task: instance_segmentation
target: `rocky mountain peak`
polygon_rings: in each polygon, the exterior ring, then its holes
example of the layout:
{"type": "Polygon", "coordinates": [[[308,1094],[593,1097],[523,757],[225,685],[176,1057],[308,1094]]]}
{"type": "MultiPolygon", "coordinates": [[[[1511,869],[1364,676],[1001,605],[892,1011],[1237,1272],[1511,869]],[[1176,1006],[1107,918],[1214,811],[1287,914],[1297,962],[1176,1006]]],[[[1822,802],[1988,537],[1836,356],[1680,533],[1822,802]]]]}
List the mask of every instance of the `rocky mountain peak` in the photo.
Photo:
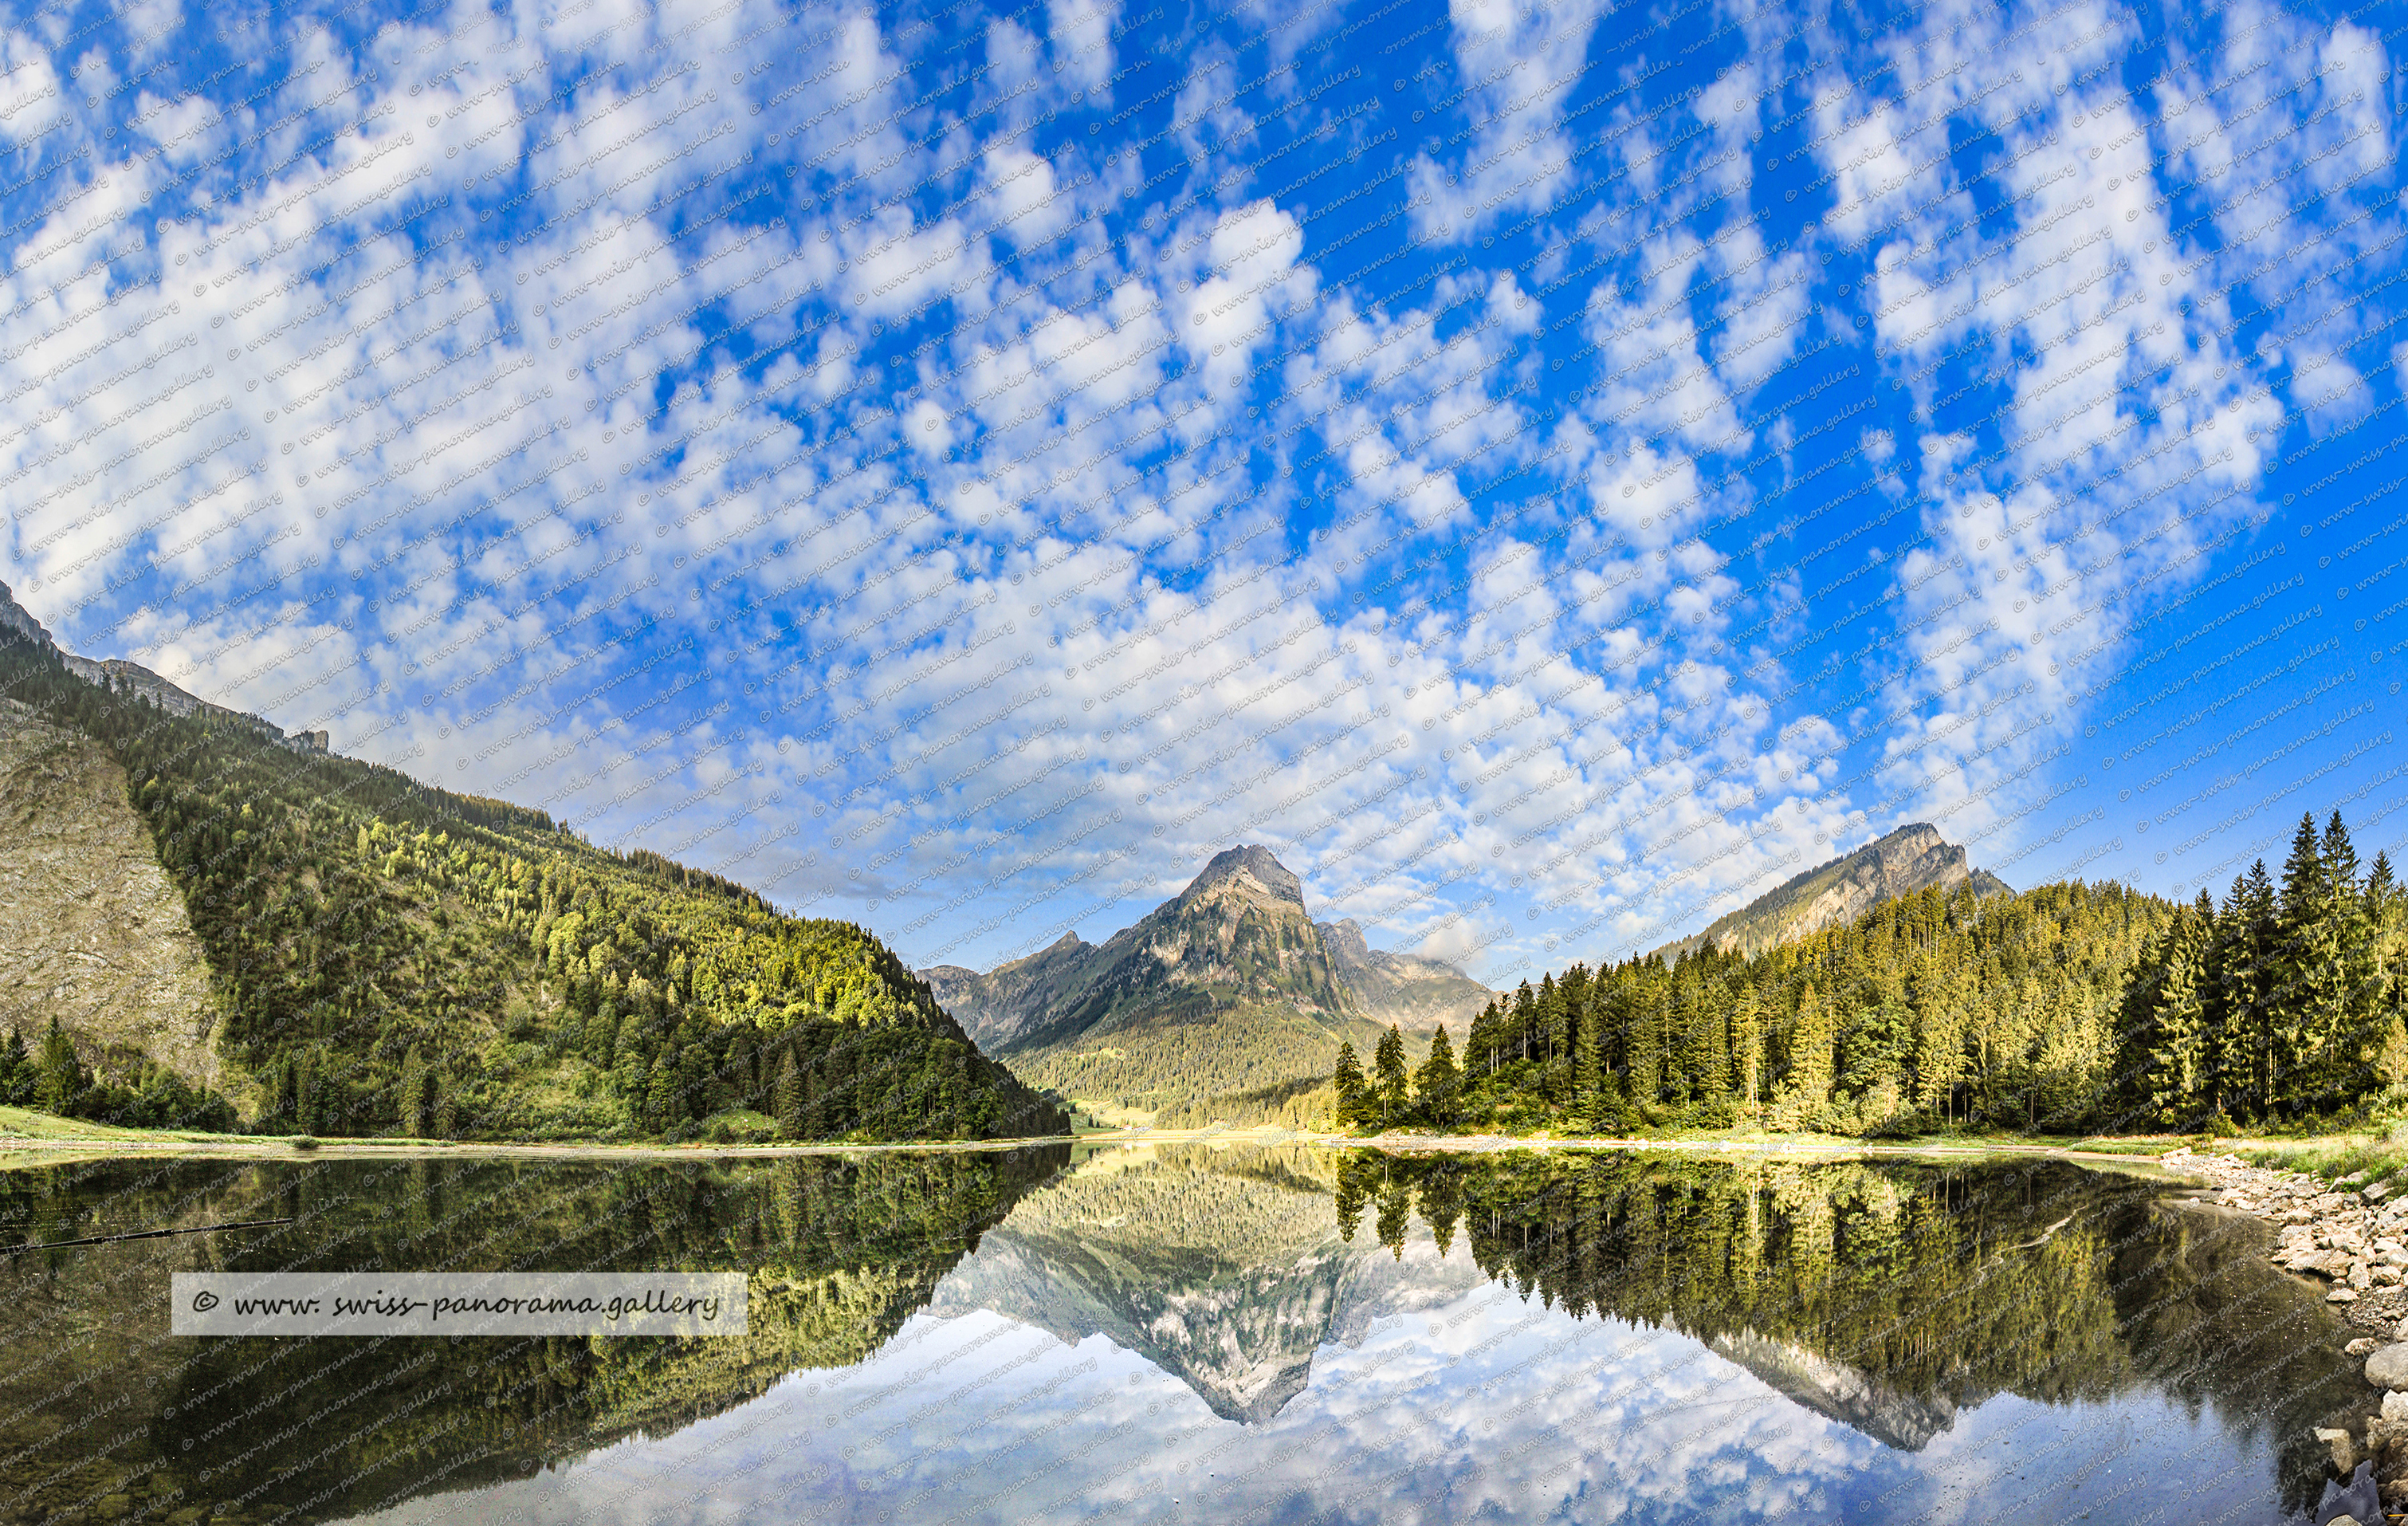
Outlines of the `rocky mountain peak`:
{"type": "Polygon", "coordinates": [[[1659,949],[1666,957],[1710,944],[1751,956],[1828,927],[1849,923],[1876,906],[1934,886],[1947,891],[1968,883],[1980,897],[2010,893],[2010,888],[1987,871],[1970,869],[1966,849],[1947,842],[1931,824],[1907,824],[1852,852],[1800,873],[1698,933],[1659,949]]]}
{"type": "Polygon", "coordinates": [[[1320,930],[1333,959],[1343,965],[1369,964],[1372,956],[1368,941],[1358,922],[1350,917],[1334,923],[1319,924],[1320,930]]]}
{"type": "Polygon", "coordinates": [[[1278,861],[1268,849],[1258,845],[1241,845],[1217,854],[1179,898],[1182,904],[1196,900],[1203,892],[1229,882],[1238,882],[1238,888],[1253,893],[1259,900],[1288,901],[1299,910],[1305,906],[1301,880],[1278,861]]]}
{"type": "Polygon", "coordinates": [[[0,583],[0,626],[15,631],[40,648],[56,651],[55,643],[47,629],[27,611],[15,601],[12,592],[5,583],[0,583]]]}

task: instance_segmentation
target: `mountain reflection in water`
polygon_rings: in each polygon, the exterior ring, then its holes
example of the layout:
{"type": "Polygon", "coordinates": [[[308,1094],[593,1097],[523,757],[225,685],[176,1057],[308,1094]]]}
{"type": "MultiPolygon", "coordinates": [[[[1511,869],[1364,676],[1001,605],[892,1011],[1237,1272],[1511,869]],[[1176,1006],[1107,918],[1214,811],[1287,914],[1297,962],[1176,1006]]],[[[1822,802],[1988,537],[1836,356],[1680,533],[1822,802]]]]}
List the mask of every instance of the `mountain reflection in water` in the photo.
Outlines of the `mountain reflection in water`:
{"type": "Polygon", "coordinates": [[[2312,1428],[2366,1409],[2369,1394],[2317,1290],[2268,1266],[2262,1225],[2175,1200],[2161,1183],[2046,1161],[1956,1167],[1577,1152],[1390,1155],[1297,1148],[1031,1149],[629,1163],[477,1159],[108,1162],[0,1171],[0,1227],[32,1240],[291,1215],[287,1227],[38,1252],[0,1262],[0,1520],[448,1521],[2268,1521],[2302,1519],[2325,1475],[2312,1428]],[[174,1270],[366,1269],[743,1270],[752,1281],[749,1333],[721,1339],[194,1340],[167,1336],[166,1279],[174,1270]]]}

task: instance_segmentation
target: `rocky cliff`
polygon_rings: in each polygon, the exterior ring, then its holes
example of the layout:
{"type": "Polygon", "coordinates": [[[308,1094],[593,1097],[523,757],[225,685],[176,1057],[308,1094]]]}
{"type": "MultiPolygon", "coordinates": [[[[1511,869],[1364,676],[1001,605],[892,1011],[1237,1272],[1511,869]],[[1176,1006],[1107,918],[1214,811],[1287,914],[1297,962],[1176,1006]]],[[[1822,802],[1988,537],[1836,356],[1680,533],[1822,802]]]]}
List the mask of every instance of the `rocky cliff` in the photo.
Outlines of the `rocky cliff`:
{"type": "Polygon", "coordinates": [[[1458,968],[1444,961],[1369,947],[1360,925],[1350,918],[1339,922],[1316,924],[1341,983],[1348,987],[1368,1017],[1380,1024],[1394,1023],[1409,1033],[1427,1034],[1442,1024],[1456,1029],[1458,1043],[1471,1019],[1496,994],[1458,968]]]}
{"type": "Polygon", "coordinates": [[[1978,896],[2013,894],[2007,885],[1986,871],[1970,870],[1966,849],[1947,843],[1928,824],[1913,824],[1897,829],[1854,852],[1799,874],[1745,906],[1714,921],[1699,933],[1667,945],[1660,952],[1667,957],[1709,944],[1750,956],[1826,928],[1849,923],[1873,907],[1932,886],[1946,889],[1970,883],[1978,896]]]}
{"type": "Polygon", "coordinates": [[[14,700],[0,699],[0,1026],[36,1044],[54,1014],[75,1041],[81,1058],[103,1072],[124,1073],[146,1055],[195,1085],[220,1086],[207,963],[179,896],[158,861],[150,829],[129,803],[125,773],[98,743],[46,722],[14,700]]]}
{"type": "Polygon", "coordinates": [[[247,723],[264,735],[299,753],[322,755],[328,752],[329,735],[324,729],[291,733],[259,716],[203,700],[141,665],[119,658],[97,659],[70,653],[59,647],[45,626],[15,599],[7,584],[0,582],[0,629],[9,630],[59,657],[68,672],[94,685],[134,695],[175,715],[206,714],[247,723]]]}

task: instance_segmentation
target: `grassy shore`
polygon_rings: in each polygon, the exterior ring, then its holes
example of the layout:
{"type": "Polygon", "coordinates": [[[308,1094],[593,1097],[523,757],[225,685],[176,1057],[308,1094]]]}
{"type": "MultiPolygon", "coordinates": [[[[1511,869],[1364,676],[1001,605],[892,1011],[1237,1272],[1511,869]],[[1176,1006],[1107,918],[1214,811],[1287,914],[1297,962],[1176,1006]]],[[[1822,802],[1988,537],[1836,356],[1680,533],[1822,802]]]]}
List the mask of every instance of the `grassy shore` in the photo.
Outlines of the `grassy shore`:
{"type": "Polygon", "coordinates": [[[1136,1119],[1100,1126],[1083,1110],[1074,1135],[1004,1141],[796,1144],[580,1141],[458,1141],[425,1139],[239,1135],[117,1127],[0,1104],[0,1158],[28,1160],[142,1153],[270,1157],[459,1154],[665,1159],[912,1150],[982,1150],[1065,1142],[1089,1146],[1128,1144],[1274,1144],[1393,1149],[1487,1150],[1527,1148],[1606,1148],[1801,1156],[1887,1156],[1965,1157],[2021,1153],[2145,1159],[2186,1146],[2203,1154],[2229,1153],[2257,1165],[2297,1171],[2359,1187],[2380,1181],[2395,1191],[2408,1190],[2408,1130],[2272,1138],[2172,1135],[2035,1136],[1975,1130],[1951,1130],[1890,1140],[1742,1129],[1717,1130],[1651,1130],[1628,1137],[1551,1132],[1526,1136],[1413,1130],[1373,1135],[1295,1131],[1271,1126],[1154,1129],[1136,1119]]]}
{"type": "MultiPolygon", "coordinates": [[[[857,1151],[993,1149],[1034,1143],[1069,1142],[1083,1144],[1205,1143],[1285,1144],[1402,1149],[1609,1148],[1713,1150],[1773,1154],[1926,1154],[1966,1155],[2040,1151],[2086,1155],[2148,1157],[2200,1140],[2168,1135],[2042,1139],[2020,1135],[1954,1131],[1903,1140],[1870,1141],[1842,1136],[1739,1130],[1656,1131],[1641,1136],[1446,1134],[1411,1130],[1373,1136],[1289,1130],[1274,1127],[1154,1129],[1136,1122],[1100,1127],[1083,1119],[1072,1136],[1007,1141],[795,1144],[579,1141],[458,1141],[384,1137],[367,1138],[240,1135],[116,1127],[0,1105],[0,1153],[34,1156],[147,1152],[278,1157],[451,1153],[677,1158],[857,1151]]],[[[2329,1175],[2361,1168],[2355,1137],[2285,1142],[2286,1149],[2319,1149],[2337,1165],[2329,1175]]],[[[2398,1168],[2408,1176],[2408,1149],[2397,1155],[2398,1168]]],[[[2218,1147],[2263,1146],[2265,1142],[2229,1142],[2218,1147]]]]}

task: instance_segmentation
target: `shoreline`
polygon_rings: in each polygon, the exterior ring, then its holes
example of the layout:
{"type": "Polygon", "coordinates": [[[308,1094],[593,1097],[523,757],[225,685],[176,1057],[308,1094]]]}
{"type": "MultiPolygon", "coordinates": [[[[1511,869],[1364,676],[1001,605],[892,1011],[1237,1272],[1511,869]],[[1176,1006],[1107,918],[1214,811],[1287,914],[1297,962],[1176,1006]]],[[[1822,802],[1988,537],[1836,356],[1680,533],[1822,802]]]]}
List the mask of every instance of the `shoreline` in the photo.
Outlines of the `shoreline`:
{"type": "Polygon", "coordinates": [[[1362,1136],[1262,1129],[1129,1130],[996,1140],[742,1144],[575,1142],[450,1141],[322,1137],[304,1147],[282,1136],[148,1137],[0,1134],[0,1163],[11,1157],[180,1156],[295,1159],[318,1158],[438,1159],[475,1156],[610,1159],[775,1159],[787,1156],[988,1152],[1056,1144],[1093,1149],[1165,1144],[1212,1144],[1477,1153],[1565,1149],[1728,1154],[1788,1158],[1875,1157],[1971,1158],[2029,1155],[2127,1165],[2157,1164],[2165,1155],[2188,1156],[2189,1145],[2168,1137],[2161,1151],[2137,1139],[2127,1148],[2086,1148],[2084,1140],[2060,1144],[2011,1140],[1857,1141],[1828,1136],[1656,1138],[1399,1134],[1362,1136]]]}

